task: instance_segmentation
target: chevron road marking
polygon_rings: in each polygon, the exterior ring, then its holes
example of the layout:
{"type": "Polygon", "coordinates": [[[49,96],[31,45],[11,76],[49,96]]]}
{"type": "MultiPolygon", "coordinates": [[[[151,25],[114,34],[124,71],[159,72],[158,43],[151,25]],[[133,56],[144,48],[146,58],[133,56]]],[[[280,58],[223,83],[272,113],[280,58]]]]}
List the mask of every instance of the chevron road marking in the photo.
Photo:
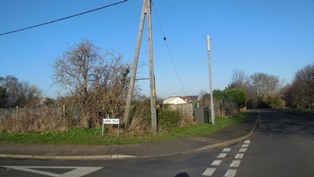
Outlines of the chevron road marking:
{"type": "Polygon", "coordinates": [[[7,168],[12,169],[39,174],[48,176],[53,177],[81,177],[88,174],[99,170],[103,168],[104,167],[75,167],[57,166],[1,166],[7,168]],[[44,169],[67,169],[72,170],[61,174],[44,171],[44,169]],[[41,169],[43,170],[38,170],[41,169]]]}

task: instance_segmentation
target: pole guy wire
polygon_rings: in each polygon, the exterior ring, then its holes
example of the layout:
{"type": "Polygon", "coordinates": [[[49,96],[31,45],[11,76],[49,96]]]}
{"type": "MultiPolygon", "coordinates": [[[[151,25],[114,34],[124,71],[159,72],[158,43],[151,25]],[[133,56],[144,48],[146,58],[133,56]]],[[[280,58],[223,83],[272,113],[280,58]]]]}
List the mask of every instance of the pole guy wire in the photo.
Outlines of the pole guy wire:
{"type": "Polygon", "coordinates": [[[175,70],[179,81],[185,97],[186,96],[187,96],[181,80],[179,73],[174,61],[171,51],[166,38],[163,31],[161,24],[156,11],[153,5],[153,0],[152,3],[152,7],[154,8],[152,8],[154,12],[158,22],[159,27],[161,31],[163,38],[163,39],[165,43],[170,57],[175,70]]]}

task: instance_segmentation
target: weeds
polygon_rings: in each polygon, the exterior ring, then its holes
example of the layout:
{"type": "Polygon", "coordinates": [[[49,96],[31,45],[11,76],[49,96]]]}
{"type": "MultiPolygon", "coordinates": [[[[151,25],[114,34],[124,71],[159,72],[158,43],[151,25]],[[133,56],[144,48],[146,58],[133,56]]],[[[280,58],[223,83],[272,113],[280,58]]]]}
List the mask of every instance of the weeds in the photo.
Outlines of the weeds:
{"type": "MultiPolygon", "coordinates": [[[[246,115],[244,112],[238,115],[230,118],[225,118],[217,117],[215,125],[209,124],[189,125],[191,126],[180,127],[174,128],[169,131],[160,133],[158,136],[154,136],[150,133],[136,134],[124,133],[122,132],[118,138],[117,135],[109,134],[108,131],[109,127],[106,127],[106,132],[105,136],[101,136],[101,128],[93,128],[89,129],[79,128],[71,128],[67,130],[58,132],[48,132],[48,131],[41,133],[0,133],[0,141],[4,141],[18,143],[25,143],[48,144],[88,144],[92,145],[131,144],[164,140],[169,140],[177,138],[189,137],[196,136],[200,136],[212,133],[216,131],[232,124],[237,123],[245,119],[246,115]]],[[[113,126],[112,128],[116,130],[113,126]]]]}

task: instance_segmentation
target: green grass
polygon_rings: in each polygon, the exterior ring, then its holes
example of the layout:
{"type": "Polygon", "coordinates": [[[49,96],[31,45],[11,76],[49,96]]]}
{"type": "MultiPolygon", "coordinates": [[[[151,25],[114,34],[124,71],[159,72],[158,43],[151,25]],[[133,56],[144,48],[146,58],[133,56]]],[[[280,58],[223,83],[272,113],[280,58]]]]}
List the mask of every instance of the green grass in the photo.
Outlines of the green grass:
{"type": "Polygon", "coordinates": [[[212,133],[228,126],[233,124],[238,123],[242,121],[246,118],[247,114],[248,113],[241,113],[233,117],[229,118],[216,117],[215,124],[216,125],[208,124],[204,124],[196,125],[180,128],[173,129],[171,132],[169,132],[162,136],[162,137],[171,139],[173,137],[177,138],[178,137],[187,137],[200,136],[212,133]]]}
{"type": "Polygon", "coordinates": [[[168,132],[157,135],[159,136],[147,135],[139,137],[126,135],[120,136],[119,137],[115,136],[110,137],[106,136],[102,137],[101,134],[101,128],[86,129],[78,128],[72,128],[66,131],[57,133],[45,132],[47,133],[0,133],[0,141],[4,141],[13,143],[36,144],[78,144],[93,145],[132,144],[147,142],[159,141],[166,140],[172,140],[172,139],[189,137],[206,135],[214,132],[233,124],[243,121],[246,117],[248,113],[242,113],[230,118],[226,118],[216,117],[215,125],[209,124],[204,124],[189,126],[181,128],[175,128],[168,132]]]}

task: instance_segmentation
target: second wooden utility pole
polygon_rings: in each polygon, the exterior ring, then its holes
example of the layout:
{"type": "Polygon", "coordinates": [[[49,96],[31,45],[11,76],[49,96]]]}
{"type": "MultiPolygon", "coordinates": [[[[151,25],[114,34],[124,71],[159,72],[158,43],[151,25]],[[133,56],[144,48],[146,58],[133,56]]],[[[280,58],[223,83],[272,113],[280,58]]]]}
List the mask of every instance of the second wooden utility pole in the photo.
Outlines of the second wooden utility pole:
{"type": "Polygon", "coordinates": [[[151,111],[151,117],[152,131],[155,136],[157,133],[157,125],[156,104],[156,95],[155,82],[154,67],[153,52],[152,37],[151,16],[151,0],[143,0],[143,3],[141,17],[139,27],[137,40],[135,53],[131,74],[130,81],[128,89],[127,101],[126,102],[124,118],[124,122],[126,126],[127,127],[130,122],[129,111],[130,111],[131,101],[133,93],[137,67],[138,63],[138,59],[141,45],[143,30],[145,18],[145,16],[147,21],[148,41],[149,62],[150,72],[150,89],[151,111]]]}

